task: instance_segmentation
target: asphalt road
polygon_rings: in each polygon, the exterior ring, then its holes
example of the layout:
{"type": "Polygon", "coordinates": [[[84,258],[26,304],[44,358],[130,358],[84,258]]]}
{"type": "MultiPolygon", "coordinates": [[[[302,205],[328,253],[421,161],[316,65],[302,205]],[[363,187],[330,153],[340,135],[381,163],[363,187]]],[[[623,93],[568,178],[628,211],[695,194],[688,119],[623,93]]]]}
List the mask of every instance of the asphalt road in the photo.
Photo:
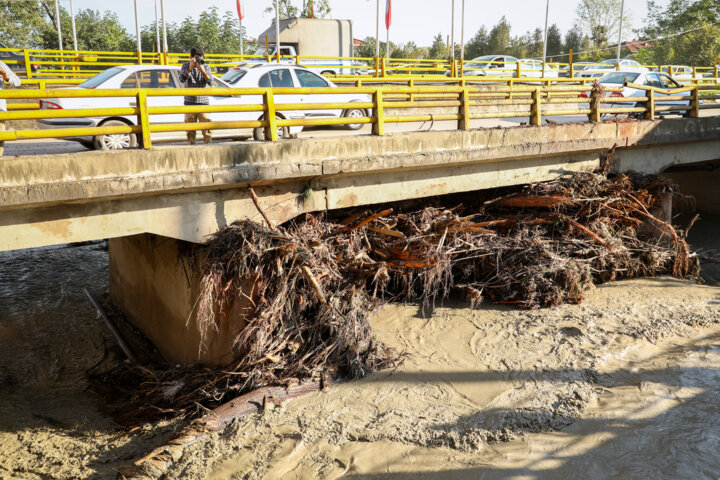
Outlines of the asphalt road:
{"type": "MultiPolygon", "coordinates": [[[[26,140],[10,142],[6,142],[4,156],[27,156],[49,154],[65,154],[92,151],[75,142],[58,139],[44,139],[42,140],[26,140]]],[[[455,130],[457,126],[457,121],[440,121],[438,122],[414,122],[394,124],[386,124],[386,133],[398,133],[420,131],[444,131],[455,130]]],[[[355,131],[345,130],[339,127],[308,127],[300,134],[298,138],[326,137],[371,134],[371,125],[365,125],[362,129],[355,131]]],[[[518,118],[478,119],[471,121],[471,128],[491,128],[516,126],[529,123],[527,116],[518,118]]],[[[546,121],[561,123],[586,122],[588,118],[584,115],[576,115],[572,116],[560,116],[544,117],[546,121]]],[[[177,142],[153,142],[156,146],[167,145],[182,145],[186,143],[182,138],[183,134],[181,133],[177,142]]],[[[701,116],[712,116],[719,111],[714,109],[701,111],[701,116]]],[[[237,141],[237,139],[215,139],[216,143],[232,141],[237,141]]],[[[203,148],[204,144],[200,143],[195,148],[203,148]]],[[[252,141],[248,132],[248,141],[252,141]]]]}

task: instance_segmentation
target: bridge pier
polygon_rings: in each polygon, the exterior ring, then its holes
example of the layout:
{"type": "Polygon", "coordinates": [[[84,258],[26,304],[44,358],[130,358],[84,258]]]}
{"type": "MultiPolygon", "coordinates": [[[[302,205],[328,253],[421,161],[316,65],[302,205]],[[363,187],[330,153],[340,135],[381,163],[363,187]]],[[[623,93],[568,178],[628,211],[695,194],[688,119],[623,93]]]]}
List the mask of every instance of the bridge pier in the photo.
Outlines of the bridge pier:
{"type": "Polygon", "coordinates": [[[245,326],[244,320],[246,311],[251,305],[250,300],[244,297],[237,299],[230,305],[226,315],[218,315],[217,329],[209,328],[203,339],[197,316],[197,303],[201,287],[200,265],[203,260],[203,249],[187,242],[151,234],[139,235],[109,239],[110,279],[110,294],[113,301],[120,309],[148,338],[168,361],[179,364],[195,363],[224,366],[233,360],[233,340],[238,331],[245,326]]]}

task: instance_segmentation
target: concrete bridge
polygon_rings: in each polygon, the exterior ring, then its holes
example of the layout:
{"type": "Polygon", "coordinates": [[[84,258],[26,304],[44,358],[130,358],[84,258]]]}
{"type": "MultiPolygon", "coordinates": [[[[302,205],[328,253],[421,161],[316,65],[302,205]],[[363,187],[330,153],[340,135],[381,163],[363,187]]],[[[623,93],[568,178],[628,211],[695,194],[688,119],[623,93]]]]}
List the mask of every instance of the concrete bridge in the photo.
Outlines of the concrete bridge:
{"type": "Polygon", "coordinates": [[[656,173],[672,169],[684,192],[696,195],[700,208],[718,212],[720,174],[706,165],[720,165],[720,117],[528,126],[460,131],[441,131],[374,136],[308,138],[271,143],[251,142],[196,147],[172,146],[117,152],[87,152],[61,156],[5,157],[0,162],[0,251],[110,238],[111,296],[171,361],[224,363],[230,350],[231,330],[221,327],[206,349],[198,355],[199,335],[191,319],[199,285],[180,264],[183,242],[201,243],[218,230],[241,218],[261,219],[248,191],[251,185],[271,220],[282,223],[304,212],[329,210],[549,180],[569,172],[595,170],[613,149],[614,169],[656,173]]]}

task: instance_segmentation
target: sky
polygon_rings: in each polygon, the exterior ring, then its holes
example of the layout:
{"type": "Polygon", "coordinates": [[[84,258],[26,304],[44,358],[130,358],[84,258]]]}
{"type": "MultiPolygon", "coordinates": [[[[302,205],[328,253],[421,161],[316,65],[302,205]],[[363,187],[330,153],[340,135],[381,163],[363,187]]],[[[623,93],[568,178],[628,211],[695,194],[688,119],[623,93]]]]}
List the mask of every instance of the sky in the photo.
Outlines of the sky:
{"type": "MultiPolygon", "coordinates": [[[[435,35],[442,33],[445,39],[451,32],[451,0],[392,0],[392,24],[390,32],[391,41],[398,44],[413,41],[420,46],[430,46],[435,35]]],[[[504,15],[511,25],[513,35],[522,34],[538,27],[544,28],[546,0],[465,0],[465,40],[471,38],[481,25],[492,26],[504,15]]],[[[330,0],[332,18],[353,20],[354,37],[362,39],[368,36],[375,37],[376,19],[376,0],[330,0]]],[[[179,22],[187,16],[196,16],[202,10],[216,5],[221,13],[227,10],[236,11],[235,0],[165,0],[165,13],[168,22],[179,22]]],[[[133,0],[74,0],[75,10],[90,8],[103,11],[110,10],[117,13],[122,23],[131,33],[135,33],[133,0]]],[[[243,24],[249,35],[255,37],[268,27],[272,19],[272,14],[263,13],[266,7],[273,4],[273,0],[241,0],[245,13],[243,24]]],[[[563,33],[572,27],[575,17],[575,9],[580,0],[550,0],[550,24],[557,23],[563,33]]],[[[645,0],[625,0],[625,8],[631,12],[633,28],[641,27],[647,13],[645,0]]],[[[154,0],[137,0],[141,26],[155,21],[154,0]]],[[[460,42],[460,24],[461,0],[455,0],[456,12],[455,40],[460,42]]],[[[381,0],[381,39],[385,38],[384,16],[385,0],[381,0]]],[[[637,38],[630,30],[623,40],[637,38]]],[[[64,7],[69,10],[69,0],[59,0],[64,7]]],[[[664,6],[670,0],[660,0],[659,4],[664,6]]],[[[299,7],[303,0],[292,0],[299,7]]]]}

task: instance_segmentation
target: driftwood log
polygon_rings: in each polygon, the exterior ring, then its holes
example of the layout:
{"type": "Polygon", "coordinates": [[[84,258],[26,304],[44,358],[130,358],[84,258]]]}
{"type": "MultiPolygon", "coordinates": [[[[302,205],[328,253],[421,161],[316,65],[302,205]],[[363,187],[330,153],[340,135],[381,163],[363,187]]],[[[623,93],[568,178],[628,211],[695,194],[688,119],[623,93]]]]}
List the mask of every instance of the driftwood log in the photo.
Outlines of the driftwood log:
{"type": "Polygon", "coordinates": [[[290,386],[271,386],[263,387],[238,397],[216,408],[206,415],[194,421],[185,427],[171,440],[166,444],[156,448],[130,466],[120,469],[117,478],[123,480],[136,480],[150,478],[157,478],[164,474],[175,461],[179,460],[186,448],[200,441],[206,440],[213,433],[221,432],[236,419],[255,413],[263,411],[266,405],[284,402],[304,395],[322,390],[333,382],[323,379],[319,381],[305,382],[290,386]]]}

